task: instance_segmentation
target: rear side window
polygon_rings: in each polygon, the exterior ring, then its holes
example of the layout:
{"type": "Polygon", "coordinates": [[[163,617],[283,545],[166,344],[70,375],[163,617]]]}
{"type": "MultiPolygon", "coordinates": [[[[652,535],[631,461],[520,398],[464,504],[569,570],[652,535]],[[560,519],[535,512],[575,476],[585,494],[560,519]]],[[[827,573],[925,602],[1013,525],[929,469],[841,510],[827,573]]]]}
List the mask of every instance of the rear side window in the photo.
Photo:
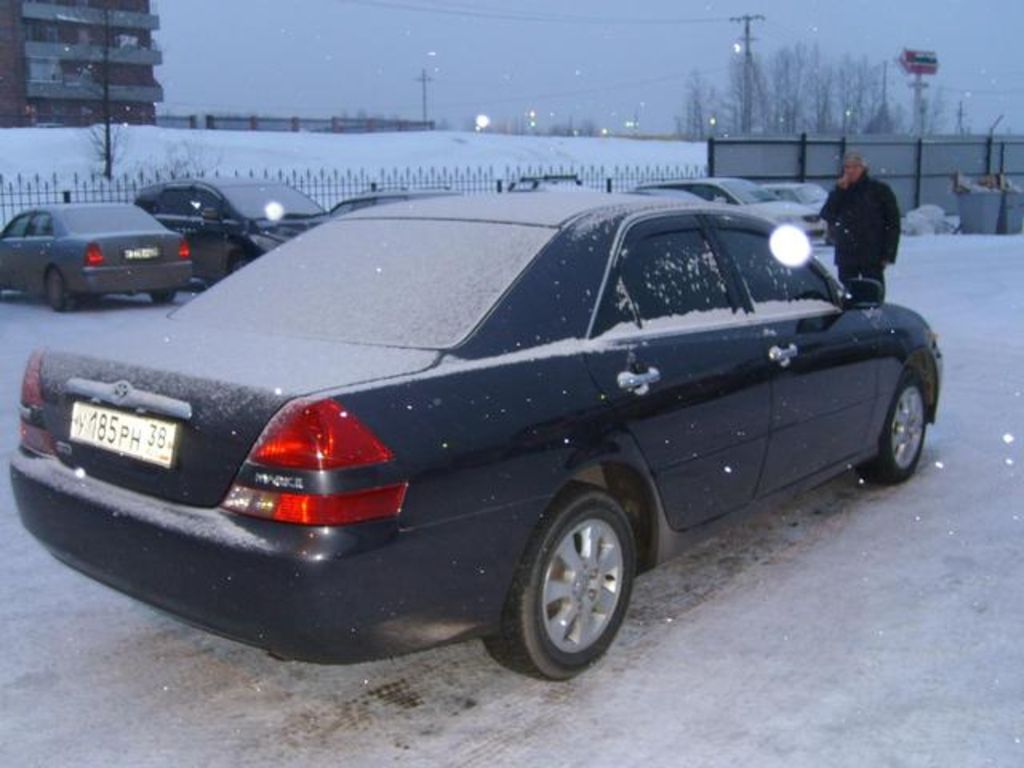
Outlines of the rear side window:
{"type": "Polygon", "coordinates": [[[729,317],[734,313],[726,281],[713,252],[700,230],[693,228],[650,235],[628,245],[620,257],[618,273],[603,306],[599,321],[599,332],[620,328],[624,331],[639,324],[643,328],[690,326],[729,317]]]}
{"type": "Polygon", "coordinates": [[[794,268],[783,265],[771,253],[768,236],[762,233],[732,228],[723,227],[718,230],[719,238],[729,256],[735,263],[753,303],[764,308],[801,302],[823,302],[834,308],[827,280],[813,270],[810,265],[794,268]]]}
{"type": "Polygon", "coordinates": [[[50,213],[41,212],[34,216],[26,232],[26,236],[31,237],[53,237],[53,222],[50,213]]]}
{"type": "Polygon", "coordinates": [[[275,249],[190,302],[174,314],[175,319],[199,322],[211,328],[227,327],[292,336],[405,347],[446,348],[457,345],[477,326],[542,248],[558,231],[554,228],[467,221],[399,219],[369,219],[341,217],[305,233],[275,249]]]}

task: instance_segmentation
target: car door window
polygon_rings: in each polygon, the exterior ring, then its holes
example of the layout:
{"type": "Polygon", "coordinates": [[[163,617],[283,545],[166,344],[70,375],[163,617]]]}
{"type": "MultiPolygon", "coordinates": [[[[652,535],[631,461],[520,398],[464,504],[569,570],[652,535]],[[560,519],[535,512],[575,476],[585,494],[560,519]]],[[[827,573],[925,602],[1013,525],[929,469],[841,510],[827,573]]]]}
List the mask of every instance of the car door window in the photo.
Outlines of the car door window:
{"type": "Polygon", "coordinates": [[[812,261],[801,267],[789,267],[784,265],[773,256],[769,243],[769,237],[766,233],[727,227],[718,227],[718,237],[729,257],[735,264],[757,313],[785,312],[794,310],[805,311],[837,311],[827,279],[816,271],[812,261]]]}
{"type": "Polygon", "coordinates": [[[222,214],[225,212],[225,208],[223,199],[208,190],[200,188],[193,188],[190,192],[190,198],[189,203],[192,210],[191,215],[200,215],[204,209],[212,209],[222,214]]]}
{"type": "Polygon", "coordinates": [[[52,216],[48,213],[38,213],[32,219],[26,231],[26,236],[31,237],[53,237],[53,225],[52,216]]]}
{"type": "Polygon", "coordinates": [[[618,268],[598,320],[601,330],[625,332],[639,328],[650,330],[689,328],[700,328],[730,320],[735,316],[735,309],[729,295],[727,282],[712,249],[697,227],[648,235],[628,244],[620,256],[618,268]]]}
{"type": "Polygon", "coordinates": [[[3,239],[18,238],[25,237],[26,230],[32,218],[32,214],[22,214],[11,221],[3,231],[2,235],[0,235],[3,239]]]}

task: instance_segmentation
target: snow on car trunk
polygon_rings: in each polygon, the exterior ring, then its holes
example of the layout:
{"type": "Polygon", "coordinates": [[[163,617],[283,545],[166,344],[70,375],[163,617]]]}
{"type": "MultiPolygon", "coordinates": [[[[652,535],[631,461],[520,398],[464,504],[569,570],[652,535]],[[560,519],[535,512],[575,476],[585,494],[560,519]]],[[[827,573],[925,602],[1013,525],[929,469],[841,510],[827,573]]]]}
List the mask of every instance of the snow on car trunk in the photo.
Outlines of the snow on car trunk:
{"type": "Polygon", "coordinates": [[[135,491],[186,504],[208,507],[220,504],[259,434],[284,403],[303,395],[422,370],[434,363],[436,353],[347,344],[249,332],[212,329],[161,319],[142,328],[85,342],[75,351],[46,352],[43,364],[46,427],[56,440],[59,459],[75,470],[135,491]]]}

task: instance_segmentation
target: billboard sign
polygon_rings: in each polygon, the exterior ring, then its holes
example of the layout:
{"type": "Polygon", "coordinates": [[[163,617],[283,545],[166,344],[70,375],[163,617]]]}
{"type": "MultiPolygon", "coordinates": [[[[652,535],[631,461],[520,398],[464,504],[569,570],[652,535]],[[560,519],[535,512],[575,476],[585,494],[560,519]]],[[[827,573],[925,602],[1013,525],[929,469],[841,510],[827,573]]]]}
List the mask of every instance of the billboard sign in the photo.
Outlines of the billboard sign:
{"type": "Polygon", "coordinates": [[[936,53],[933,51],[924,51],[904,49],[900,55],[899,62],[906,73],[916,75],[935,75],[938,69],[938,62],[936,53]]]}

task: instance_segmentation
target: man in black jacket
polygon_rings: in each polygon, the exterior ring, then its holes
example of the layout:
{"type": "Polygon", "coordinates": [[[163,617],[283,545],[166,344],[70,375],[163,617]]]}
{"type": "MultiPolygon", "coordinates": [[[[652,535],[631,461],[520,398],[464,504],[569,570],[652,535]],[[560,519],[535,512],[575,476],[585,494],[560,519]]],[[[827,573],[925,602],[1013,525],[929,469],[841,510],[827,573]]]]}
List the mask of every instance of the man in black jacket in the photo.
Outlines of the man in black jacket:
{"type": "Polygon", "coordinates": [[[858,152],[847,152],[843,162],[843,171],[820,213],[830,228],[835,244],[835,260],[840,280],[845,286],[852,278],[872,278],[884,284],[884,268],[895,262],[900,234],[900,214],[898,204],[892,190],[884,183],[870,177],[863,157],[858,152]]]}

